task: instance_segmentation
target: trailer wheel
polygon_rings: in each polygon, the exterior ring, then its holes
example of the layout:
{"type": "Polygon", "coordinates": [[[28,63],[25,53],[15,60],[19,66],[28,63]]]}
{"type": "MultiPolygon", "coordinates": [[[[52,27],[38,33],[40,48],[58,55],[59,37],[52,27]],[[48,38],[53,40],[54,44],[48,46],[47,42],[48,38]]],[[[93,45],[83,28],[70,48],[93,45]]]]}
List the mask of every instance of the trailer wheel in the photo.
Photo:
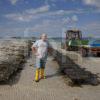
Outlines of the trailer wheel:
{"type": "Polygon", "coordinates": [[[97,57],[100,57],[100,53],[97,53],[97,57]]]}

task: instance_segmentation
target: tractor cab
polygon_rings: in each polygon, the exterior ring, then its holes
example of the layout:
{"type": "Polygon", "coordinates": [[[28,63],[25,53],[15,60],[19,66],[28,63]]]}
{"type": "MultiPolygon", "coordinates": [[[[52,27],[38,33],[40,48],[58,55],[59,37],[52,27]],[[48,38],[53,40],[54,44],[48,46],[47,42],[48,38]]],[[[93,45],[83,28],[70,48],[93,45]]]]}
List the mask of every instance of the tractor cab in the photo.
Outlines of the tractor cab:
{"type": "Polygon", "coordinates": [[[72,51],[77,51],[78,50],[78,46],[82,43],[81,42],[80,40],[82,39],[82,34],[80,30],[68,30],[66,33],[66,49],[72,51]]]}
{"type": "Polygon", "coordinates": [[[66,39],[70,40],[74,39],[72,40],[82,39],[82,35],[81,31],[77,30],[68,30],[66,33],[66,39]]]}

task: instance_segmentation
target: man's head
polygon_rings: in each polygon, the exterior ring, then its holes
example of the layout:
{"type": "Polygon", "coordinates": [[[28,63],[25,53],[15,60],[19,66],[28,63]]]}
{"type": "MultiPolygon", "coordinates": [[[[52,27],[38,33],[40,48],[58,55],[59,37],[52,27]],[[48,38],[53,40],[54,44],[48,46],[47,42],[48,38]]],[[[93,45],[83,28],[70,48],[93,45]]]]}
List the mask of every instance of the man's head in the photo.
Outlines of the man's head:
{"type": "Polygon", "coordinates": [[[47,40],[47,34],[43,33],[40,38],[44,41],[47,40]]]}

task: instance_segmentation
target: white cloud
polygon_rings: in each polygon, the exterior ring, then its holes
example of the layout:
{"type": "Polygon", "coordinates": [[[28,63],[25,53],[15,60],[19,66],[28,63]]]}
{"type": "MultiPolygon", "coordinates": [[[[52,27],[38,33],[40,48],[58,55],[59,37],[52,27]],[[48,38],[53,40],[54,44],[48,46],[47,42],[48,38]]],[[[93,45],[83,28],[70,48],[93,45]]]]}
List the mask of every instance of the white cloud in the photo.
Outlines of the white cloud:
{"type": "Polygon", "coordinates": [[[73,16],[61,19],[63,20],[61,21],[65,24],[71,23],[75,23],[78,22],[78,17],[75,15],[73,15],[73,16]]]}
{"type": "Polygon", "coordinates": [[[100,22],[93,22],[86,24],[86,25],[81,27],[84,32],[85,32],[85,36],[87,36],[91,35],[95,37],[100,37],[100,22]]]}
{"type": "MultiPolygon", "coordinates": [[[[14,28],[10,29],[9,34],[10,32],[13,33],[11,32],[15,33],[19,33],[19,35],[22,31],[23,35],[23,36],[27,37],[28,36],[33,36],[31,35],[37,36],[42,33],[46,33],[50,36],[52,37],[53,36],[58,36],[58,37],[62,35],[61,33],[62,31],[63,25],[64,25],[62,21],[57,19],[58,20],[54,20],[48,19],[46,20],[41,21],[43,22],[37,23],[33,26],[27,27],[25,28],[27,29],[23,28],[25,29],[21,28],[23,29],[17,28],[19,29],[14,28]]],[[[5,33],[5,30],[2,32],[5,33]]],[[[6,33],[8,32],[7,30],[6,33]]]]}
{"type": "Polygon", "coordinates": [[[63,18],[62,20],[64,24],[65,24],[69,23],[71,19],[68,17],[67,18],[63,18]]]}
{"type": "MultiPolygon", "coordinates": [[[[100,12],[100,10],[98,9],[74,9],[70,10],[59,10],[51,12],[49,12],[49,15],[54,15],[52,16],[59,15],[63,16],[64,15],[77,14],[90,13],[96,13],[100,12]]],[[[76,19],[75,15],[74,18],[76,19]]]]}
{"type": "Polygon", "coordinates": [[[58,15],[62,15],[66,13],[64,10],[59,10],[57,11],[52,13],[58,15]]]}
{"type": "MultiPolygon", "coordinates": [[[[23,21],[28,22],[33,20],[34,19],[38,19],[42,17],[52,17],[63,16],[67,16],[71,14],[75,14],[76,15],[76,14],[89,13],[99,13],[100,11],[99,9],[88,9],[90,10],[84,9],[80,9],[66,10],[62,10],[50,11],[50,6],[49,5],[45,5],[38,8],[34,9],[28,9],[24,11],[21,13],[14,13],[5,15],[6,18],[13,20],[19,21],[23,21]]],[[[74,17],[72,19],[77,21],[77,16],[72,16],[74,17]]]]}
{"type": "Polygon", "coordinates": [[[5,17],[11,20],[27,22],[41,18],[47,17],[48,19],[48,17],[51,18],[55,18],[60,16],[65,17],[63,16],[68,16],[74,14],[74,16],[72,16],[71,20],[72,18],[72,20],[77,22],[78,20],[77,15],[76,17],[77,14],[88,13],[99,13],[100,11],[100,10],[96,10],[98,9],[94,10],[90,9],[91,10],[81,9],[67,10],[61,10],[53,11],[49,11],[50,7],[47,5],[45,6],[43,6],[39,8],[35,9],[30,9],[26,10],[21,13],[14,13],[5,15],[5,17]]]}
{"type": "Polygon", "coordinates": [[[76,22],[78,21],[78,17],[75,15],[73,15],[72,18],[73,21],[76,22]]]}
{"type": "Polygon", "coordinates": [[[90,5],[98,7],[100,7],[100,0],[83,0],[83,1],[86,5],[90,5]]]}
{"type": "Polygon", "coordinates": [[[19,21],[23,21],[28,22],[35,18],[37,18],[41,16],[41,14],[43,14],[49,11],[50,6],[49,5],[45,5],[45,6],[40,7],[36,9],[28,9],[26,10],[22,13],[16,13],[6,14],[5,17],[12,20],[19,21]],[[38,16],[37,17],[37,15],[38,15],[38,16]]]}
{"type": "Polygon", "coordinates": [[[24,12],[31,14],[43,13],[49,11],[50,7],[49,5],[45,5],[45,6],[40,7],[36,9],[29,9],[24,12]]]}
{"type": "Polygon", "coordinates": [[[83,28],[87,30],[89,29],[93,31],[94,30],[99,30],[100,32],[100,22],[93,22],[89,23],[88,25],[85,25],[87,26],[83,28]]]}
{"type": "Polygon", "coordinates": [[[63,28],[67,29],[65,28],[68,27],[71,23],[72,27],[75,27],[76,23],[75,25],[76,21],[76,20],[71,19],[73,18],[73,16],[71,17],[63,18],[59,20],[59,19],[54,20],[50,19],[45,19],[40,23],[38,23],[33,27],[28,28],[28,32],[31,33],[46,33],[50,35],[48,36],[62,36],[62,32],[63,28]]]}
{"type": "Polygon", "coordinates": [[[98,13],[100,13],[100,0],[82,0],[84,4],[92,7],[95,7],[95,9],[91,9],[91,12],[98,13]]]}
{"type": "Polygon", "coordinates": [[[6,18],[11,19],[16,21],[20,21],[27,22],[31,20],[33,16],[29,15],[29,16],[22,14],[17,14],[13,13],[15,14],[9,14],[5,15],[6,18]]]}
{"type": "Polygon", "coordinates": [[[14,5],[20,0],[9,0],[12,5],[14,5]]]}
{"type": "MultiPolygon", "coordinates": [[[[44,32],[48,34],[50,36],[59,36],[61,37],[64,33],[65,30],[66,32],[66,30],[72,28],[70,29],[75,28],[72,22],[71,24],[70,22],[72,19],[72,17],[69,17],[62,20],[57,20],[59,19],[55,20],[48,20],[50,19],[46,20],[42,20],[44,21],[42,23],[38,23],[33,26],[27,27],[22,28],[24,27],[20,27],[16,28],[18,27],[12,28],[13,27],[9,28],[0,28],[0,32],[4,34],[1,35],[5,36],[3,35],[12,36],[25,36],[25,37],[34,35],[35,36],[39,36],[39,34],[44,32]],[[67,20],[67,23],[64,23],[62,22],[64,21],[67,20]],[[65,24],[65,26],[63,25],[65,24]],[[64,31],[62,30],[64,29],[64,31]]],[[[84,25],[81,27],[80,28],[81,31],[82,29],[83,35],[87,36],[90,35],[90,34],[98,37],[99,36],[100,38],[100,28],[99,30],[100,26],[100,23],[98,22],[91,22],[84,26],[84,25]]]]}

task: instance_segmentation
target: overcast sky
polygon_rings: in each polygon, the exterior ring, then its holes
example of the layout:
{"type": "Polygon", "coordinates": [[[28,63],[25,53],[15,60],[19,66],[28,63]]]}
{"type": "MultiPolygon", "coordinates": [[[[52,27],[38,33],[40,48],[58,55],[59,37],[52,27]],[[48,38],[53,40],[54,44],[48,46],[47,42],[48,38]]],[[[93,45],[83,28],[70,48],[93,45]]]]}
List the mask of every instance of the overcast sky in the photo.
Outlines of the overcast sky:
{"type": "Polygon", "coordinates": [[[63,35],[64,37],[64,31],[68,30],[69,29],[80,29],[82,32],[84,36],[91,36],[100,37],[100,0],[0,0],[0,36],[26,36],[24,37],[31,36],[37,36],[41,34],[42,33],[46,33],[50,36],[60,37],[63,35]]]}

